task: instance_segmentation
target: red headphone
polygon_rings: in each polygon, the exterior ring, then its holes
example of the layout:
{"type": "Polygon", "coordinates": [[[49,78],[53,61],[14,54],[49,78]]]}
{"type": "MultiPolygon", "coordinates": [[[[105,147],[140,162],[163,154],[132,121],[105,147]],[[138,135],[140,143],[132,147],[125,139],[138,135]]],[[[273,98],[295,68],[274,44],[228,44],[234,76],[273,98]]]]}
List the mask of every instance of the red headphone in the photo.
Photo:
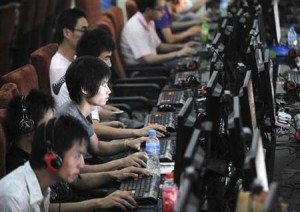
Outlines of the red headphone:
{"type": "Polygon", "coordinates": [[[62,159],[58,154],[53,151],[54,131],[56,120],[54,120],[53,126],[51,132],[51,139],[48,139],[47,135],[47,131],[48,121],[44,126],[44,141],[46,145],[47,149],[47,153],[45,155],[43,159],[43,161],[48,171],[54,173],[58,171],[58,170],[62,165],[62,159]]]}

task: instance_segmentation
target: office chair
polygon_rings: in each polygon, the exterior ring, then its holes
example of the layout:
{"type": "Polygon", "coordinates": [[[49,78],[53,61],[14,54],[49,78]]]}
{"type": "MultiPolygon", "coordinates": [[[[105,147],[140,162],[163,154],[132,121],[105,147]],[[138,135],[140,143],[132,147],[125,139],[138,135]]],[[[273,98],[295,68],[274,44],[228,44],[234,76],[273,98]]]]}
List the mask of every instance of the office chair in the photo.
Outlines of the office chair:
{"type": "Polygon", "coordinates": [[[138,10],[138,8],[136,4],[135,0],[126,0],[125,7],[126,7],[127,17],[128,21],[138,10]]]}
{"type": "Polygon", "coordinates": [[[54,32],[53,30],[56,16],[56,9],[58,6],[58,0],[49,0],[47,9],[46,16],[43,26],[42,31],[42,45],[45,45],[51,42],[53,42],[54,32]]]}
{"type": "Polygon", "coordinates": [[[89,25],[89,29],[90,27],[92,29],[96,27],[96,23],[99,19],[101,15],[101,5],[99,0],[76,0],[76,7],[83,9],[85,11],[89,25]]]}
{"type": "Polygon", "coordinates": [[[37,0],[22,0],[20,4],[18,29],[15,42],[14,41],[13,56],[13,67],[11,68],[15,69],[24,65],[28,63],[30,53],[31,53],[32,40],[31,36],[33,31],[33,26],[35,15],[35,9],[36,9],[35,5],[37,0]]]}
{"type": "Polygon", "coordinates": [[[44,90],[48,93],[50,94],[51,93],[49,77],[49,71],[51,60],[54,54],[57,52],[58,48],[58,44],[56,43],[51,43],[49,44],[41,47],[32,53],[30,57],[31,61],[31,63],[35,68],[38,76],[39,88],[44,90]]]}
{"type": "Polygon", "coordinates": [[[35,68],[31,64],[27,64],[10,72],[0,78],[1,85],[3,85],[6,83],[13,83],[17,85],[18,92],[22,95],[27,95],[32,88],[39,88],[38,83],[38,77],[35,68]]]}
{"type": "Polygon", "coordinates": [[[4,75],[5,74],[10,70],[11,62],[11,45],[13,41],[14,37],[15,24],[16,20],[16,15],[17,9],[20,5],[16,3],[10,3],[0,7],[0,47],[1,51],[0,58],[0,76],[4,75]]]}

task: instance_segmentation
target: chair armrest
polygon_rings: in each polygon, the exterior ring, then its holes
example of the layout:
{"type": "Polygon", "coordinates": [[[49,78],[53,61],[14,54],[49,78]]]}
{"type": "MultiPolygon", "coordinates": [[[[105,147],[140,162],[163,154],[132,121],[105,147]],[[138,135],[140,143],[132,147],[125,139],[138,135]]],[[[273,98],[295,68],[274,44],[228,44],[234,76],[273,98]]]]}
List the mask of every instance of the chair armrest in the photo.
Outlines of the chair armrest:
{"type": "Polygon", "coordinates": [[[113,82],[115,83],[155,83],[162,87],[167,83],[167,77],[163,76],[155,76],[153,77],[136,77],[128,78],[118,79],[113,82]]]}

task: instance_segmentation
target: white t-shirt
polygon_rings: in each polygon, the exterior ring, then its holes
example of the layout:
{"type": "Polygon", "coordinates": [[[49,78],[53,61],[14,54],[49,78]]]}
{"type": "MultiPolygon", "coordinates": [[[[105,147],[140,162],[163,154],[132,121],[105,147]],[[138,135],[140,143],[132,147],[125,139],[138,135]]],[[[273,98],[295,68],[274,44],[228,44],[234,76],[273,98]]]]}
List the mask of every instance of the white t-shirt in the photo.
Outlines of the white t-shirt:
{"type": "Polygon", "coordinates": [[[125,25],[121,35],[121,48],[124,61],[126,65],[137,65],[142,63],[138,60],[147,55],[157,55],[157,48],[161,43],[161,41],[156,33],[154,21],[147,23],[143,15],[138,11],[133,17],[129,19],[125,25]]]}

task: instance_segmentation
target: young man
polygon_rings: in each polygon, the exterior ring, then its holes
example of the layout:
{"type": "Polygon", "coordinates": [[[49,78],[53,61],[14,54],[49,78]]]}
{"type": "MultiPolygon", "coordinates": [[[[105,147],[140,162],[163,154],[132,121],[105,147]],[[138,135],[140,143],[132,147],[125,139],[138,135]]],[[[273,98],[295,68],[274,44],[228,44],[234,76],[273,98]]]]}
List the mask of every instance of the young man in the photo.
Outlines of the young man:
{"type": "Polygon", "coordinates": [[[84,165],[83,154],[85,153],[89,138],[87,133],[79,121],[71,117],[63,116],[57,119],[53,119],[46,123],[41,125],[35,132],[33,142],[31,154],[29,161],[0,180],[0,209],[6,211],[48,211],[49,209],[50,191],[49,186],[61,181],[65,181],[69,183],[73,182],[77,179],[81,169],[84,165]]]}
{"type": "Polygon", "coordinates": [[[172,44],[162,43],[157,34],[155,28],[154,20],[160,20],[163,14],[163,10],[165,5],[165,0],[136,0],[139,11],[132,17],[128,21],[125,25],[123,31],[122,29],[121,42],[122,54],[126,65],[134,65],[147,64],[151,65],[164,63],[169,68],[177,64],[174,60],[181,57],[195,55],[196,51],[189,46],[195,43],[179,44],[172,44]]]}
{"type": "MultiPolygon", "coordinates": [[[[37,127],[46,122],[53,117],[54,105],[54,101],[52,97],[40,90],[32,89],[27,96],[15,96],[10,102],[7,108],[6,115],[3,121],[3,125],[5,130],[5,134],[9,143],[9,151],[7,157],[7,163],[8,173],[23,165],[29,160],[32,148],[33,136],[37,127]]],[[[136,167],[129,167],[119,170],[106,172],[84,173],[81,176],[82,180],[77,180],[70,185],[64,182],[51,186],[51,202],[64,202],[77,201],[83,198],[73,189],[88,191],[88,190],[98,188],[111,181],[116,179],[121,180],[130,177],[137,177],[137,174],[148,174],[146,170],[136,167]]],[[[73,203],[61,204],[62,209],[66,207],[81,210],[87,209],[86,205],[101,207],[105,207],[98,204],[87,204],[89,201],[82,201],[80,205],[73,203]]],[[[106,204],[116,198],[120,198],[124,195],[118,191],[114,195],[106,197],[106,199],[98,199],[97,202],[102,202],[106,204]]],[[[50,205],[54,207],[58,205],[52,204],[50,205]]]]}
{"type": "Polygon", "coordinates": [[[201,30],[200,25],[202,21],[207,20],[207,19],[206,15],[199,17],[199,18],[187,21],[176,21],[171,19],[174,15],[178,16],[182,9],[177,9],[178,6],[180,6],[180,1],[177,1],[175,4],[173,0],[172,2],[169,2],[165,5],[162,18],[159,20],[155,20],[155,24],[156,30],[160,39],[164,42],[169,43],[174,43],[185,42],[189,40],[194,36],[199,36],[201,30]]]}
{"type": "MultiPolygon", "coordinates": [[[[91,141],[89,147],[89,153],[95,156],[111,156],[131,149],[136,151],[140,149],[141,144],[145,142],[147,138],[143,137],[131,140],[126,139],[122,142],[113,142],[115,141],[107,142],[99,141],[95,133],[90,116],[91,113],[97,106],[104,105],[108,99],[110,92],[108,85],[108,81],[110,77],[110,69],[103,61],[91,56],[84,56],[82,57],[78,57],[69,67],[66,73],[66,83],[70,98],[72,101],[66,103],[59,108],[57,112],[56,116],[67,114],[78,118],[86,128],[89,134],[91,141]]],[[[139,152],[134,160],[133,163],[137,163],[138,166],[145,166],[144,160],[146,160],[146,155],[139,152]]],[[[116,169],[114,161],[110,161],[114,164],[111,165],[116,169]]]]}
{"type": "MultiPolygon", "coordinates": [[[[77,57],[86,56],[92,56],[97,57],[102,60],[111,68],[111,56],[113,51],[115,47],[114,41],[113,41],[109,32],[103,29],[94,29],[84,34],[79,41],[77,45],[76,52],[77,57]]],[[[156,130],[159,137],[163,136],[163,132],[167,131],[164,126],[159,125],[148,127],[138,129],[125,129],[107,128],[107,133],[112,138],[120,138],[135,137],[148,136],[148,131],[152,128],[156,130]]],[[[93,124],[96,125],[98,120],[93,120],[93,124]]],[[[101,132],[97,133],[97,129],[95,128],[96,135],[101,133],[101,132]]],[[[105,129],[102,129],[102,135],[104,133],[105,129]]],[[[60,93],[66,93],[61,91],[60,93]]],[[[125,124],[127,122],[124,120],[125,124]]]]}

